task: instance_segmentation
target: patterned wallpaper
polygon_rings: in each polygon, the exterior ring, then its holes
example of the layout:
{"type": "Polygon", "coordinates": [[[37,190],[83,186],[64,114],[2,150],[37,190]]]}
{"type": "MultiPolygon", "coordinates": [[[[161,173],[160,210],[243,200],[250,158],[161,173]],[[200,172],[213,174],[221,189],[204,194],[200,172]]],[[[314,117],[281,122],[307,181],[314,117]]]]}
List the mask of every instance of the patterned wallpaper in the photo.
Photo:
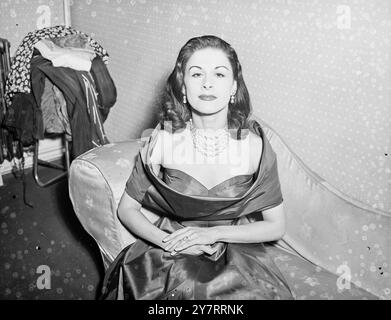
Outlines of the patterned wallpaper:
{"type": "Polygon", "coordinates": [[[56,26],[54,25],[64,24],[64,9],[62,0],[0,0],[0,37],[8,39],[11,44],[10,52],[13,57],[17,48],[28,32],[45,27],[56,26]]]}
{"type": "Polygon", "coordinates": [[[155,112],[160,91],[168,74],[173,66],[179,49],[191,37],[204,34],[215,34],[222,37],[233,45],[239,54],[253,103],[254,113],[270,124],[314,171],[344,193],[378,209],[391,212],[391,63],[390,58],[391,2],[387,0],[368,1],[364,0],[325,1],[309,0],[249,0],[245,1],[223,0],[129,0],[81,0],[71,2],[72,26],[94,35],[111,54],[110,71],[118,88],[118,101],[105,125],[109,137],[114,141],[138,137],[142,130],[153,125],[155,112]]]}
{"type": "MultiPolygon", "coordinates": [[[[243,1],[225,0],[70,0],[72,26],[94,37],[110,54],[109,69],[118,88],[118,100],[105,124],[108,136],[113,141],[139,137],[143,129],[154,126],[159,96],[167,76],[173,66],[180,47],[191,37],[204,34],[217,34],[235,46],[243,66],[245,79],[252,98],[254,113],[272,126],[311,169],[344,193],[380,210],[391,212],[391,63],[390,59],[391,5],[390,0],[327,0],[249,0],[243,1]]],[[[40,14],[31,15],[41,5],[51,8],[51,22],[60,21],[53,1],[1,1],[1,31],[6,21],[6,34],[18,40],[34,26],[40,14]]]]}

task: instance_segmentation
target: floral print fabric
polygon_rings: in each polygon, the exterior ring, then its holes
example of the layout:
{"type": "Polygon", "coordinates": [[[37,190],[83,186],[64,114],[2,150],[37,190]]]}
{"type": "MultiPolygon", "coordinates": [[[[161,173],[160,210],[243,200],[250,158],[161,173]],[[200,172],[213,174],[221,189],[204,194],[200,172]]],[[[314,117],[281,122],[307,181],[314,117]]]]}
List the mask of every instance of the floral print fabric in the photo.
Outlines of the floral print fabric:
{"type": "Polygon", "coordinates": [[[7,97],[10,101],[14,95],[19,92],[22,93],[31,93],[30,68],[31,64],[30,64],[33,54],[35,44],[42,39],[51,38],[61,38],[70,35],[80,34],[81,35],[87,37],[89,46],[94,49],[95,53],[101,57],[103,61],[107,61],[109,55],[105,49],[93,39],[81,32],[70,27],[60,26],[55,26],[33,31],[27,34],[18,48],[11,64],[11,69],[6,82],[6,91],[7,97]]]}

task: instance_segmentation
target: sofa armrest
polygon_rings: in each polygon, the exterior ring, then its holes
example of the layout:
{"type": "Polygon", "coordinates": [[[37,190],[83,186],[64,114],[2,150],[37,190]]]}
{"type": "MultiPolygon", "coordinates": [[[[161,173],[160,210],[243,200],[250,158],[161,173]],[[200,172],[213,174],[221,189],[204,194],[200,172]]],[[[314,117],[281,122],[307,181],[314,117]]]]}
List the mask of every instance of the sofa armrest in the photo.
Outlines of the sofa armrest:
{"type": "MultiPolygon", "coordinates": [[[[119,202],[125,189],[126,183],[131,173],[139,150],[142,145],[142,140],[134,140],[124,142],[109,144],[91,150],[75,159],[72,163],[69,174],[69,192],[71,201],[75,212],[84,229],[94,238],[98,245],[102,256],[105,268],[112,262],[122,249],[134,242],[136,239],[123,225],[118,218],[117,214],[117,210],[119,202]]],[[[143,208],[142,211],[153,223],[157,218],[157,216],[143,208]]]]}

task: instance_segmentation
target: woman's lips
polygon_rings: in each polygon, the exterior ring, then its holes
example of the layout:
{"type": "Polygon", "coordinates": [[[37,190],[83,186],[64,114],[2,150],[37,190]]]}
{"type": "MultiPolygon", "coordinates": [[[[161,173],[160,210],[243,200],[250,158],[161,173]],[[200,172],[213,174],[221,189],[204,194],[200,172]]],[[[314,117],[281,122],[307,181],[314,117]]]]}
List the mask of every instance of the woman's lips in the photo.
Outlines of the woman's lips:
{"type": "Polygon", "coordinates": [[[207,101],[211,101],[217,99],[217,97],[213,95],[200,95],[199,98],[201,100],[207,101]]]}

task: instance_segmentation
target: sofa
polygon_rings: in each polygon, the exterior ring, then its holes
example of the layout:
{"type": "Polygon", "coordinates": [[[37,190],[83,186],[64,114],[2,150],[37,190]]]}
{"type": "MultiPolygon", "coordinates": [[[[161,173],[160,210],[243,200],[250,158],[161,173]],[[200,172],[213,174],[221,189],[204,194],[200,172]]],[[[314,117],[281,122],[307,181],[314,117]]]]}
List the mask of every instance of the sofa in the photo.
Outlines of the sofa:
{"type": "MultiPolygon", "coordinates": [[[[274,150],[277,154],[279,175],[287,220],[287,232],[281,240],[265,244],[269,253],[285,277],[296,299],[306,300],[311,299],[347,300],[360,299],[391,299],[391,213],[381,211],[355,200],[340,192],[308,167],[270,126],[260,119],[255,118],[261,125],[274,150]]],[[[100,250],[105,270],[122,249],[133,243],[137,239],[122,225],[117,216],[117,207],[134,164],[138,152],[148,137],[109,144],[91,150],[76,158],[71,165],[69,175],[69,193],[76,215],[85,229],[95,240],[100,250]]],[[[151,222],[156,221],[157,215],[145,209],[141,210],[151,222]]]]}

